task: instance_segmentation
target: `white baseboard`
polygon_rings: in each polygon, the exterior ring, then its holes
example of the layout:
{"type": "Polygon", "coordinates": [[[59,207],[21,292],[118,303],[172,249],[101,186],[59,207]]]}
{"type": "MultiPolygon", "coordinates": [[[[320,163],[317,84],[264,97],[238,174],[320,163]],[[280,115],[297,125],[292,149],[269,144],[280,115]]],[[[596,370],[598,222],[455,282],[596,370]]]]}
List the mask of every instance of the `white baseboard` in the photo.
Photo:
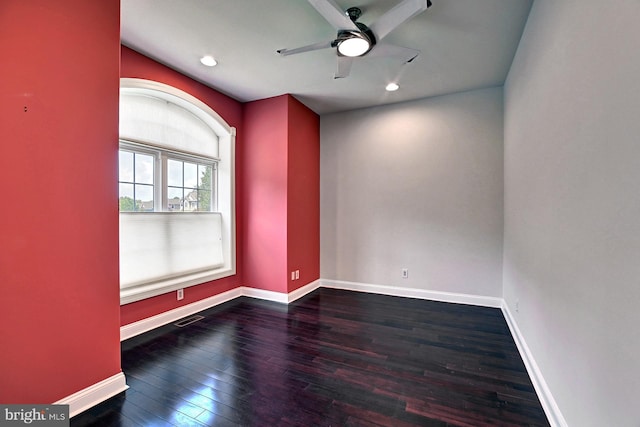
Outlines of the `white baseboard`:
{"type": "Polygon", "coordinates": [[[124,391],[128,388],[124,374],[121,372],[115,375],[90,386],[54,403],[54,404],[69,405],[70,417],[72,417],[124,391]]]}
{"type": "Polygon", "coordinates": [[[321,285],[321,280],[319,279],[293,291],[288,294],[288,303],[294,302],[296,300],[318,289],[321,285]]]}
{"type": "Polygon", "coordinates": [[[241,296],[245,296],[258,299],[271,301],[286,304],[288,301],[288,297],[286,293],[283,293],[254,288],[246,287],[241,287],[241,296]]]}
{"type": "Polygon", "coordinates": [[[244,296],[287,304],[292,302],[315,290],[320,287],[321,281],[318,279],[287,294],[278,292],[270,291],[247,287],[242,287],[242,296],[244,296]]]}
{"type": "Polygon", "coordinates": [[[496,308],[502,307],[502,298],[482,296],[468,294],[444,292],[438,291],[382,285],[370,284],[355,282],[321,279],[321,286],[323,287],[388,295],[437,301],[482,306],[496,308]]]}
{"type": "Polygon", "coordinates": [[[316,280],[288,294],[248,287],[239,287],[205,299],[147,318],[141,320],[130,324],[125,325],[120,328],[120,336],[121,342],[125,340],[167,324],[171,323],[204,310],[229,301],[239,297],[244,296],[287,304],[317,289],[320,285],[320,280],[316,280]]]}
{"type": "Polygon", "coordinates": [[[173,322],[212,307],[234,299],[243,295],[242,288],[236,288],[229,291],[188,304],[133,323],[125,325],[120,328],[120,340],[123,341],[143,333],[173,322]]]}
{"type": "Polygon", "coordinates": [[[542,406],[552,427],[569,427],[561,412],[536,362],[505,301],[503,299],[501,309],[528,373],[533,384],[542,406]]]}

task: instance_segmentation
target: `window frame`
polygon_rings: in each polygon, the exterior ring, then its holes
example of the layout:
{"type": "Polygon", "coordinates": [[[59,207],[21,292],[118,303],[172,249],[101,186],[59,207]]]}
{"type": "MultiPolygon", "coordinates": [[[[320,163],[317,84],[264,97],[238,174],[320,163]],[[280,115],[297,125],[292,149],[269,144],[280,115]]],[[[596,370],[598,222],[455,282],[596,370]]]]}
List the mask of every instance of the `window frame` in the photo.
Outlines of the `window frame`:
{"type": "MultiPolygon", "coordinates": [[[[206,104],[195,97],[177,88],[161,83],[149,80],[130,78],[120,78],[121,92],[138,93],[156,97],[178,105],[195,115],[206,123],[218,137],[218,158],[211,158],[215,167],[213,175],[212,213],[220,213],[222,220],[222,232],[224,259],[224,266],[207,271],[189,274],[175,278],[160,280],[128,288],[120,289],[120,305],[126,304],[184,288],[231,276],[236,274],[235,151],[236,129],[231,126],[206,104]]],[[[135,152],[135,147],[142,147],[147,155],[149,151],[157,151],[155,174],[161,173],[165,175],[158,181],[154,178],[154,211],[164,214],[179,215],[207,213],[208,212],[168,212],[168,208],[166,171],[167,159],[172,158],[182,161],[194,162],[207,157],[187,152],[178,152],[174,150],[156,146],[143,141],[136,141],[121,136],[120,140],[126,150],[135,152]],[[161,206],[157,207],[160,200],[161,206]]],[[[121,212],[120,215],[136,215],[138,212],[121,212]]]]}
{"type": "MultiPolygon", "coordinates": [[[[199,212],[218,212],[217,208],[218,204],[217,201],[218,193],[217,188],[218,180],[217,175],[219,158],[199,156],[166,149],[121,138],[119,141],[119,151],[126,151],[134,154],[140,154],[152,156],[154,160],[153,188],[154,200],[153,212],[168,212],[177,213],[185,211],[175,211],[169,210],[169,206],[168,187],[176,187],[169,185],[168,178],[168,164],[169,160],[192,163],[192,164],[209,166],[212,168],[211,197],[211,205],[209,210],[199,212]]],[[[130,183],[118,180],[119,183],[130,183]]],[[[192,187],[181,187],[186,189],[192,187]]],[[[134,185],[136,184],[134,175],[134,185]]],[[[133,212],[142,212],[137,210],[133,212]]]]}
{"type": "MultiPolygon", "coordinates": [[[[153,150],[142,146],[138,146],[135,148],[130,144],[126,144],[121,139],[119,147],[119,152],[122,151],[129,152],[133,154],[134,167],[132,172],[133,174],[132,181],[120,181],[120,173],[118,179],[118,185],[125,184],[130,184],[134,186],[133,195],[134,211],[119,211],[122,212],[145,212],[145,210],[139,210],[135,209],[136,201],[136,195],[135,186],[137,185],[152,186],[153,202],[153,207],[152,211],[157,211],[157,206],[158,194],[157,190],[158,174],[158,163],[157,158],[158,154],[157,150],[153,150]],[[153,159],[153,180],[152,184],[138,182],[136,178],[136,172],[135,161],[136,155],[142,155],[151,156],[153,159]]],[[[119,190],[119,199],[120,197],[120,188],[119,190]]]]}
{"type": "MultiPolygon", "coordinates": [[[[168,195],[169,187],[176,188],[182,188],[185,190],[192,187],[181,187],[169,185],[168,173],[169,169],[168,165],[169,161],[173,161],[182,162],[184,168],[184,163],[190,163],[192,164],[210,166],[212,169],[210,188],[211,198],[211,204],[208,211],[202,211],[198,210],[195,212],[217,212],[217,171],[218,160],[213,158],[199,157],[168,152],[161,152],[162,182],[162,211],[171,212],[189,212],[187,211],[171,211],[168,207],[169,197],[168,195]]],[[[195,190],[202,191],[198,183],[195,190]]]]}

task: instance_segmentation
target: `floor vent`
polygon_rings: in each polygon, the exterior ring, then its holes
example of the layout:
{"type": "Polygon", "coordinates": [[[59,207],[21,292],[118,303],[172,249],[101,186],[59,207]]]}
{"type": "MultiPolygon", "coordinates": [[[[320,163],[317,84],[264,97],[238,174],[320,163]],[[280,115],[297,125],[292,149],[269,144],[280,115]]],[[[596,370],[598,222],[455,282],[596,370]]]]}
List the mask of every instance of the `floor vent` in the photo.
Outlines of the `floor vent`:
{"type": "Polygon", "coordinates": [[[184,327],[188,325],[198,321],[204,318],[204,316],[198,315],[194,315],[174,323],[174,325],[180,327],[184,327]]]}

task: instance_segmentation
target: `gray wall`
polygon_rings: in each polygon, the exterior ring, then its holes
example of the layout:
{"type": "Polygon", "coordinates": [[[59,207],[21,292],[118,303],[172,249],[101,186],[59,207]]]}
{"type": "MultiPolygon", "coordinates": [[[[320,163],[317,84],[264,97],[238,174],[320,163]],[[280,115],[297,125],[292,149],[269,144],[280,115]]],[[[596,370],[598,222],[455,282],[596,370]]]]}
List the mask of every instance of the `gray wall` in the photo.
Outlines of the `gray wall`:
{"type": "Polygon", "coordinates": [[[503,221],[503,131],[502,88],[493,88],[380,107],[321,116],[321,278],[495,297],[501,297],[503,221]],[[409,268],[409,279],[401,279],[401,268],[409,268]]]}
{"type": "Polygon", "coordinates": [[[536,0],[534,4],[520,45],[505,86],[505,204],[504,297],[569,426],[640,426],[640,311],[640,100],[640,2],[636,0],[609,2],[577,0],[552,1],[536,0]],[[519,313],[513,309],[519,300],[519,313]]]}

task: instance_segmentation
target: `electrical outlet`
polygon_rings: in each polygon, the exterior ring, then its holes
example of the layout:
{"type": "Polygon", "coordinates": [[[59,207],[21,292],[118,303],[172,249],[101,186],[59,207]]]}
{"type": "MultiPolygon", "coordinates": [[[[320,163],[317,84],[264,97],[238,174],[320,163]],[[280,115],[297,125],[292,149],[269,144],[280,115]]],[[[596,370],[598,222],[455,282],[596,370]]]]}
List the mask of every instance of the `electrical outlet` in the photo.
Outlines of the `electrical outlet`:
{"type": "Polygon", "coordinates": [[[295,275],[295,271],[292,271],[291,274],[291,280],[295,280],[296,279],[295,275]]]}
{"type": "Polygon", "coordinates": [[[403,268],[401,272],[402,279],[403,278],[408,278],[408,270],[407,268],[403,268]]]}
{"type": "Polygon", "coordinates": [[[296,270],[295,273],[295,279],[298,280],[300,275],[300,274],[299,270],[296,270]]]}
{"type": "Polygon", "coordinates": [[[177,292],[177,300],[182,300],[184,297],[184,289],[178,289],[177,292]]]}

